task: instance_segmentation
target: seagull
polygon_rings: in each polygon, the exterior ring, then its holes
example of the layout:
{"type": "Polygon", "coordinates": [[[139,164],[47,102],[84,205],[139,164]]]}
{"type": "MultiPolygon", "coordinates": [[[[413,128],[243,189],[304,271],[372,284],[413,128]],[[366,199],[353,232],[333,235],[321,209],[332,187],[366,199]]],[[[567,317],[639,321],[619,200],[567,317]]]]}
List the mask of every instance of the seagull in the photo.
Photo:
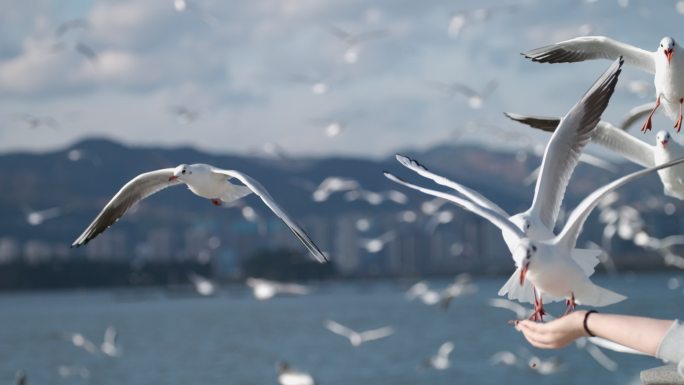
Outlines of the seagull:
{"type": "Polygon", "coordinates": [[[340,40],[346,45],[346,49],[344,53],[344,61],[349,64],[357,63],[362,44],[370,40],[386,37],[388,35],[386,30],[382,29],[378,30],[374,30],[358,34],[353,35],[342,29],[333,25],[327,25],[327,30],[334,36],[340,40]]]}
{"type": "Polygon", "coordinates": [[[449,356],[454,349],[454,345],[452,341],[447,341],[440,346],[436,355],[429,358],[426,363],[427,366],[436,370],[444,370],[450,368],[450,363],[449,356]]]}
{"type": "Polygon", "coordinates": [[[26,124],[28,128],[33,130],[39,128],[46,127],[57,130],[60,127],[59,123],[55,118],[48,116],[38,116],[30,114],[22,114],[20,119],[26,124]]]}
{"type": "Polygon", "coordinates": [[[363,238],[358,241],[359,246],[366,250],[369,253],[375,254],[383,250],[388,243],[394,240],[397,236],[396,231],[388,231],[377,237],[373,238],[363,238]]]}
{"type": "Polygon", "coordinates": [[[412,301],[416,298],[420,298],[422,302],[426,305],[435,305],[440,302],[441,298],[441,294],[435,290],[431,290],[425,281],[420,281],[410,287],[405,293],[405,297],[408,301],[412,301]]]}
{"type": "Polygon", "coordinates": [[[112,357],[116,357],[120,356],[122,352],[121,347],[117,343],[118,334],[117,329],[113,326],[109,326],[105,331],[103,343],[101,344],[100,349],[105,355],[112,357]]]}
{"type": "Polygon", "coordinates": [[[667,115],[675,121],[675,128],[680,131],[682,124],[682,110],[684,102],[684,55],[679,46],[672,37],[662,37],[658,48],[654,53],[602,36],[587,36],[572,39],[536,49],[523,53],[524,56],[536,62],[545,63],[555,63],[574,62],[605,58],[613,60],[622,56],[626,62],[654,75],[654,83],[656,91],[656,102],[641,129],[644,133],[652,128],[652,117],[662,102],[667,115]]]}
{"type": "Polygon", "coordinates": [[[214,295],[217,289],[217,286],[215,282],[207,278],[193,272],[188,273],[188,277],[194,287],[195,291],[199,294],[203,296],[210,296],[214,295]]]}
{"type": "Polygon", "coordinates": [[[329,176],[324,179],[315,189],[312,194],[312,199],[316,202],[324,202],[333,194],[337,192],[347,191],[360,189],[361,187],[358,181],[349,178],[333,176],[329,176]]]}
{"type": "Polygon", "coordinates": [[[69,340],[75,346],[83,349],[89,353],[93,354],[97,354],[98,349],[94,343],[86,338],[83,334],[79,333],[70,333],[66,335],[69,340]]]}
{"type": "Polygon", "coordinates": [[[280,293],[302,295],[308,294],[310,291],[309,287],[297,284],[287,283],[283,283],[257,278],[250,278],[252,277],[246,279],[246,284],[253,289],[253,293],[256,298],[261,301],[269,299],[280,293]]]}
{"type": "Polygon", "coordinates": [[[361,332],[357,332],[332,320],[326,320],[323,325],[329,330],[334,333],[347,338],[350,342],[352,346],[357,347],[366,342],[385,338],[395,333],[395,329],[391,326],[387,326],[380,328],[361,332]]]}
{"type": "Polygon", "coordinates": [[[253,192],[290,228],[295,235],[307,248],[315,260],[321,263],[327,262],[327,258],[303,230],[277,205],[275,201],[261,184],[249,176],[239,171],[219,169],[207,164],[182,164],[174,168],[169,168],[157,170],[141,174],[130,181],[115,195],[83,233],[73,242],[72,247],[76,247],[84,245],[115,223],[134,204],[150,195],[168,187],[185,183],[194,194],[209,199],[215,206],[221,206],[223,202],[228,203],[241,198],[253,192]],[[246,186],[232,184],[228,180],[234,178],[238,180],[246,186]]]}
{"type": "Polygon", "coordinates": [[[562,362],[559,357],[553,357],[547,360],[543,360],[537,356],[533,356],[529,358],[528,363],[529,367],[535,372],[541,375],[548,375],[553,374],[559,371],[564,369],[562,362]]]}
{"type": "Polygon", "coordinates": [[[81,365],[74,365],[70,366],[64,365],[59,365],[57,368],[57,372],[61,377],[65,378],[73,376],[77,376],[83,378],[81,379],[86,379],[90,378],[90,371],[85,366],[81,365]]]}
{"type": "Polygon", "coordinates": [[[440,305],[443,310],[447,311],[452,299],[469,294],[475,293],[478,287],[471,283],[471,276],[466,273],[462,273],[455,278],[454,282],[441,291],[441,296],[440,305]]]}
{"type": "MultiPolygon", "coordinates": [[[[540,291],[549,295],[552,301],[566,297],[566,313],[574,310],[577,303],[593,306],[605,306],[622,301],[625,297],[596,285],[590,281],[586,266],[572,256],[572,252],[576,245],[577,239],[587,218],[602,198],[612,191],[631,181],[663,168],[684,162],[684,158],[659,166],[631,173],[597,189],[584,199],[570,215],[567,222],[559,234],[550,239],[530,238],[509,218],[491,208],[482,206],[475,202],[453,195],[411,184],[385,171],[385,176],[391,180],[427,194],[447,199],[457,205],[482,217],[501,229],[504,234],[508,233],[509,240],[515,245],[512,254],[518,268],[520,286],[528,279],[540,291]]],[[[541,298],[538,302],[535,296],[535,313],[542,316],[541,298]]]]}
{"type": "Polygon", "coordinates": [[[514,353],[510,351],[499,351],[492,356],[489,361],[493,365],[502,364],[510,366],[515,366],[518,362],[518,356],[514,353]]]}
{"type": "MultiPolygon", "coordinates": [[[[676,142],[667,131],[662,130],[657,133],[655,145],[650,145],[605,121],[600,121],[597,126],[592,136],[592,141],[604,147],[621,155],[632,162],[645,167],[653,167],[684,156],[684,146],[676,142]]],[[[676,166],[658,171],[659,176],[664,187],[664,194],[684,201],[684,166],[676,166]]],[[[558,118],[531,116],[509,113],[504,114],[511,119],[544,131],[554,132],[559,121],[558,118]]]]}
{"type": "Polygon", "coordinates": [[[68,32],[77,29],[81,29],[85,30],[89,29],[89,24],[87,20],[77,18],[61,23],[55,31],[55,35],[60,38],[68,32]]]}
{"type": "Polygon", "coordinates": [[[478,91],[464,84],[456,82],[451,83],[433,82],[429,82],[429,84],[445,93],[446,97],[452,97],[456,94],[464,95],[467,99],[468,105],[471,109],[481,109],[485,101],[493,92],[497,88],[498,83],[495,79],[487,83],[481,91],[478,91]]]}
{"type": "Polygon", "coordinates": [[[299,371],[291,367],[288,363],[284,362],[280,362],[276,364],[276,368],[278,375],[278,383],[281,385],[314,385],[315,381],[311,375],[307,373],[299,371]]]}
{"type": "Polygon", "coordinates": [[[27,223],[32,226],[36,226],[40,225],[47,220],[53,219],[58,217],[62,214],[62,210],[59,206],[46,209],[42,210],[37,210],[25,209],[25,218],[27,223]]]}
{"type": "Polygon", "coordinates": [[[197,120],[200,116],[200,112],[198,111],[182,105],[175,105],[169,107],[169,112],[175,116],[179,124],[188,125],[192,123],[197,120]]]}
{"type": "MultiPolygon", "coordinates": [[[[566,115],[547,145],[543,158],[541,171],[536,184],[534,197],[530,209],[512,216],[497,205],[478,193],[464,186],[431,172],[419,163],[405,156],[397,155],[397,159],[401,164],[422,176],[431,179],[437,183],[456,190],[478,209],[484,209],[506,219],[506,224],[511,224],[517,229],[513,232],[508,231],[506,226],[500,227],[504,239],[510,252],[514,253],[520,238],[514,234],[522,233],[531,239],[546,240],[555,237],[553,231],[568,182],[583,148],[589,141],[597,123],[613,92],[621,70],[622,60],[617,60],[603,74],[583,97],[566,115]]],[[[499,295],[508,294],[508,298],[536,304],[534,318],[542,317],[541,305],[531,284],[521,280],[520,287],[516,282],[521,275],[522,265],[516,260],[517,269],[499,292],[499,295]]],[[[592,275],[601,251],[579,249],[572,252],[573,262],[580,265],[587,276],[592,275]]],[[[451,194],[439,195],[430,194],[453,201],[451,194]]],[[[552,301],[562,299],[555,297],[552,301]]]]}
{"type": "Polygon", "coordinates": [[[531,310],[515,302],[506,299],[498,298],[494,298],[487,301],[490,306],[491,306],[511,311],[515,313],[517,319],[524,319],[529,317],[531,310]]]}

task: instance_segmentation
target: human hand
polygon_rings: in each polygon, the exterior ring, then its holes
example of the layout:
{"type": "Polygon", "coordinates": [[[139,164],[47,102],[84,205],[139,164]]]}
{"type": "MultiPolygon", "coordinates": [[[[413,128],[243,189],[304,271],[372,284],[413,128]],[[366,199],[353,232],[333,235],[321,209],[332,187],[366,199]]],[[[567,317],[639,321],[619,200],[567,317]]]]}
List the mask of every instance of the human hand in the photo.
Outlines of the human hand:
{"type": "Polygon", "coordinates": [[[575,311],[565,316],[546,323],[540,323],[527,320],[523,320],[515,322],[516,330],[521,331],[530,344],[538,348],[551,349],[562,348],[577,339],[585,335],[583,322],[586,311],[575,311]]]}

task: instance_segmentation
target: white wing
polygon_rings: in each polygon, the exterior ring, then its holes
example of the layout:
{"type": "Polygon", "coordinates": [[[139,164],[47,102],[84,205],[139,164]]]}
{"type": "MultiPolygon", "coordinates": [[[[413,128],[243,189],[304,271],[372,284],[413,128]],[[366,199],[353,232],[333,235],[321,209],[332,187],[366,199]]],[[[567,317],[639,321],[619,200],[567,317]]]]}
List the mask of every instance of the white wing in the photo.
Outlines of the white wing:
{"type": "Polygon", "coordinates": [[[323,263],[328,261],[327,257],[322,253],[318,247],[302,228],[297,225],[287,214],[284,210],[281,209],[263,186],[258,182],[247,175],[235,170],[227,170],[212,168],[212,172],[228,176],[228,177],[237,179],[252,190],[290,229],[300,241],[304,244],[316,261],[323,263]]]}
{"type": "Polygon", "coordinates": [[[593,344],[600,347],[617,352],[622,353],[634,354],[639,355],[647,355],[647,354],[614,342],[598,337],[587,337],[588,340],[593,344]]]}
{"type": "Polygon", "coordinates": [[[525,236],[523,232],[513,223],[506,217],[488,208],[480,206],[466,199],[460,198],[453,195],[411,184],[388,172],[384,172],[384,175],[389,179],[395,182],[430,195],[447,200],[461,207],[466,210],[478,215],[489,221],[503,231],[509,231],[519,238],[521,238],[525,236]]]}
{"type": "Polygon", "coordinates": [[[453,351],[454,347],[454,346],[453,342],[449,341],[447,341],[440,346],[438,350],[437,355],[444,358],[448,358],[449,354],[453,351]]]}
{"type": "Polygon", "coordinates": [[[580,203],[570,215],[566,224],[560,234],[551,241],[553,242],[562,243],[569,249],[573,249],[586,219],[602,198],[612,191],[631,181],[661,169],[676,165],[684,162],[684,157],[676,160],[654,167],[634,172],[618,179],[594,191],[580,203]]]}
{"type": "Polygon", "coordinates": [[[424,166],[415,160],[405,156],[397,154],[396,158],[401,164],[422,176],[432,180],[438,184],[451,188],[463,195],[468,199],[481,206],[489,209],[498,213],[504,217],[509,217],[510,215],[496,204],[477,192],[449,179],[433,173],[424,166]]]}
{"type": "Polygon", "coordinates": [[[578,103],[574,105],[561,121],[551,138],[545,150],[532,204],[530,211],[533,215],[537,215],[545,226],[550,229],[554,228],[560,207],[571,175],[577,163],[583,148],[589,142],[601,115],[607,106],[618,79],[623,61],[619,58],[604,72],[578,103]]]}
{"type": "Polygon", "coordinates": [[[112,326],[109,326],[106,330],[104,336],[104,342],[112,345],[116,345],[117,341],[117,333],[118,335],[116,328],[112,326]]]}
{"type": "MultiPolygon", "coordinates": [[[[620,154],[629,160],[644,167],[651,167],[655,165],[653,155],[653,150],[651,146],[639,139],[616,127],[609,123],[601,121],[597,126],[592,137],[593,142],[620,154]]],[[[560,118],[505,113],[505,115],[511,119],[538,129],[549,132],[554,132],[560,121],[560,118]]]]}
{"type": "Polygon", "coordinates": [[[140,174],[123,186],[119,191],[109,202],[80,236],[73,242],[72,247],[76,247],[87,244],[91,240],[108,228],[121,218],[130,207],[139,201],[165,188],[181,183],[179,180],[168,181],[173,174],[174,168],[168,168],[140,174]]]}
{"type": "Polygon", "coordinates": [[[360,333],[361,339],[364,341],[370,341],[379,339],[387,337],[395,333],[395,329],[391,326],[387,326],[380,328],[371,330],[360,333]]]}
{"type": "Polygon", "coordinates": [[[631,108],[623,118],[619,126],[623,130],[628,130],[632,124],[649,114],[655,106],[654,102],[644,104],[631,108]]]}
{"type": "Polygon", "coordinates": [[[329,330],[334,333],[345,337],[351,339],[353,335],[358,335],[357,332],[347,327],[336,322],[331,320],[324,321],[324,326],[329,330]]]}
{"type": "Polygon", "coordinates": [[[576,62],[597,59],[607,59],[614,60],[622,56],[628,64],[636,66],[647,72],[655,74],[655,53],[651,52],[602,36],[587,36],[576,38],[542,47],[523,53],[524,56],[531,59],[536,62],[545,63],[559,63],[576,62]]]}
{"type": "Polygon", "coordinates": [[[488,300],[488,304],[491,306],[511,311],[515,313],[518,319],[525,319],[531,314],[532,310],[525,307],[515,302],[508,300],[499,298],[496,298],[488,300]]]}

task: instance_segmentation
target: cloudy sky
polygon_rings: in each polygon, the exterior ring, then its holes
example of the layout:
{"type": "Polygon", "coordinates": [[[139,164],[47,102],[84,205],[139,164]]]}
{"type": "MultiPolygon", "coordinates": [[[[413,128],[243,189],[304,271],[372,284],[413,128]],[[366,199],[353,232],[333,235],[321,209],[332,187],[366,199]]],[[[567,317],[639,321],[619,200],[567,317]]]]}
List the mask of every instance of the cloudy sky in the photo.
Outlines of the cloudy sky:
{"type": "MultiPolygon", "coordinates": [[[[444,142],[473,141],[500,146],[520,145],[530,132],[505,120],[502,111],[562,115],[610,63],[606,61],[544,66],[524,59],[519,52],[583,34],[605,35],[654,51],[662,35],[676,35],[684,17],[676,1],[599,0],[527,1],[385,0],[121,0],[73,0],[37,1],[1,0],[0,21],[0,152],[60,150],[87,137],[106,137],[132,145],[193,146],[216,153],[249,152],[275,144],[291,154],[315,156],[337,154],[371,157],[383,156],[403,147],[423,148],[444,142]],[[494,89],[481,103],[460,94],[449,95],[439,85],[458,82],[477,90],[494,89]]],[[[628,108],[653,100],[652,77],[628,67],[605,117],[617,123],[628,108]]],[[[656,130],[673,124],[662,117],[655,121],[656,130]]]]}

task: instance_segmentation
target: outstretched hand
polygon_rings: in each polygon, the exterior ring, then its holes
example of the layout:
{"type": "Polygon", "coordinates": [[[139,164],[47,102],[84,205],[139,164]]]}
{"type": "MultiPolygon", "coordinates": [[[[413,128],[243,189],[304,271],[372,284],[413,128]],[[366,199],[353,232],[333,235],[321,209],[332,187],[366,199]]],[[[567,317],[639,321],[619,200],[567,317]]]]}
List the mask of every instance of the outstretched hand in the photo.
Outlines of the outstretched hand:
{"type": "Polygon", "coordinates": [[[546,323],[540,323],[528,320],[523,320],[515,322],[515,328],[523,334],[530,344],[538,348],[551,349],[562,348],[577,339],[586,335],[583,325],[583,322],[586,311],[575,311],[565,316],[546,323]]]}

